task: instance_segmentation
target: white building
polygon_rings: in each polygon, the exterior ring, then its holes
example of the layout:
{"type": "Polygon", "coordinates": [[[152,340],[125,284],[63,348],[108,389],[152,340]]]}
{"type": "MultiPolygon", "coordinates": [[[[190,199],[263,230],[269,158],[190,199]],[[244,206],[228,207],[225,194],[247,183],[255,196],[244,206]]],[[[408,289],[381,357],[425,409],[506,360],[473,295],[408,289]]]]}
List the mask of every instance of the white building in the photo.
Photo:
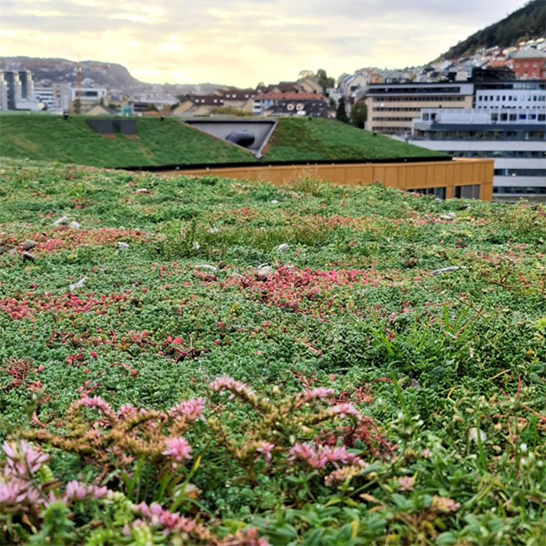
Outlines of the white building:
{"type": "Polygon", "coordinates": [[[504,82],[500,81],[490,83],[476,84],[474,106],[475,108],[488,110],[501,108],[522,109],[527,109],[546,108],[546,82],[534,81],[522,81],[504,82]]]}
{"type": "Polygon", "coordinates": [[[35,102],[39,104],[45,104],[47,110],[53,112],[63,112],[68,111],[71,98],[71,94],[70,85],[66,83],[62,84],[54,84],[51,86],[35,86],[34,91],[35,102]]]}
{"type": "Polygon", "coordinates": [[[466,109],[424,109],[419,119],[413,121],[411,143],[425,148],[444,152],[455,157],[484,158],[495,158],[494,199],[508,201],[523,198],[546,201],[546,108],[541,108],[505,108],[493,110],[466,109]]]}

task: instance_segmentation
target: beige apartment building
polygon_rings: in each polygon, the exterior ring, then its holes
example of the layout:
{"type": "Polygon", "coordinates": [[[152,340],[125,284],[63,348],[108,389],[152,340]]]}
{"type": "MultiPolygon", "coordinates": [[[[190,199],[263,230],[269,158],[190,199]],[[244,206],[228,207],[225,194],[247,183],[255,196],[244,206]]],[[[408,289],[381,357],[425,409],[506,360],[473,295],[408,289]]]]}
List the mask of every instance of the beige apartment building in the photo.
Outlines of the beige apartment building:
{"type": "Polygon", "coordinates": [[[473,84],[464,82],[446,83],[408,83],[384,84],[370,84],[366,93],[367,118],[366,130],[385,134],[402,135],[411,135],[412,121],[420,118],[422,109],[437,108],[457,108],[468,109],[473,107],[473,84]]]}

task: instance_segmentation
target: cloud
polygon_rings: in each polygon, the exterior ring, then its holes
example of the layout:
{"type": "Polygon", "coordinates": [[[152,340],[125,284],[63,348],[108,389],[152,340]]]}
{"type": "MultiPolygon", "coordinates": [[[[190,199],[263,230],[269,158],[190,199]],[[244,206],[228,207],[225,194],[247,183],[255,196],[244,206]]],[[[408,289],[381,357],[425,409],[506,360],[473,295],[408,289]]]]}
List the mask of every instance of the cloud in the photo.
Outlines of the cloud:
{"type": "Polygon", "coordinates": [[[3,43],[3,55],[19,55],[93,59],[125,64],[136,77],[158,82],[209,81],[240,85],[253,85],[260,81],[292,80],[300,70],[324,68],[334,76],[365,66],[402,67],[426,63],[470,34],[500,19],[523,4],[523,0],[459,0],[453,3],[442,0],[311,0],[295,2],[290,0],[203,0],[196,2],[176,0],[156,0],[152,3],[130,0],[113,3],[109,0],[0,0],[0,31],[11,38],[3,43]]]}

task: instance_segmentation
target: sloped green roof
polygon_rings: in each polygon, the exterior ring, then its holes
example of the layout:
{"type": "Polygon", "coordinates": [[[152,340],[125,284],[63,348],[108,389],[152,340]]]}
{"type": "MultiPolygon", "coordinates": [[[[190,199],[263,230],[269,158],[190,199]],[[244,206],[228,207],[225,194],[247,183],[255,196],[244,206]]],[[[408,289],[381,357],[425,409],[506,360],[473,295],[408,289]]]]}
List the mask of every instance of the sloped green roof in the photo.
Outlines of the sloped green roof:
{"type": "Polygon", "coordinates": [[[0,120],[0,155],[8,157],[48,160],[110,168],[159,166],[164,165],[182,165],[248,162],[254,160],[254,156],[245,150],[215,138],[168,117],[162,121],[158,118],[137,118],[137,136],[127,136],[119,134],[108,136],[98,134],[89,127],[86,116],[71,116],[65,121],[61,116],[47,115],[1,115],[0,120]]]}
{"type": "MultiPolygon", "coordinates": [[[[88,125],[86,116],[71,116],[65,121],[61,116],[8,114],[0,116],[0,156],[55,161],[100,167],[114,168],[230,164],[259,162],[251,152],[216,138],[172,118],[136,118],[137,136],[128,136],[118,133],[114,135],[102,135],[97,133],[88,125]]],[[[280,119],[265,149],[261,162],[372,160],[396,159],[418,157],[442,157],[443,154],[403,143],[384,136],[372,134],[338,122],[319,119],[302,119],[287,118],[280,119]]]]}
{"type": "Polygon", "coordinates": [[[322,119],[311,119],[285,118],[280,120],[265,150],[264,160],[268,162],[274,161],[363,160],[408,158],[413,157],[445,157],[445,154],[410,145],[379,134],[375,136],[369,132],[358,129],[350,125],[322,119]]]}

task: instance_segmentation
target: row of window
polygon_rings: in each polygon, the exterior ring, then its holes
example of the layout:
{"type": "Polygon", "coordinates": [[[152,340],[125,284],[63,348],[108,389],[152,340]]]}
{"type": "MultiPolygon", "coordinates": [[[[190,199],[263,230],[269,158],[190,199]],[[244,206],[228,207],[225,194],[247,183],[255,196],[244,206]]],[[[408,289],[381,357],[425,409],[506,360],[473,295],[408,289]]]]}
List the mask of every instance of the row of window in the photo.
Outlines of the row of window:
{"type": "Polygon", "coordinates": [[[441,187],[439,188],[428,188],[412,189],[406,190],[410,193],[418,193],[424,195],[434,195],[442,200],[446,198],[446,187],[441,187]]]}
{"type": "Polygon", "coordinates": [[[546,195],[546,186],[493,186],[493,194],[521,194],[542,195],[546,195]]]}
{"type": "Polygon", "coordinates": [[[449,87],[451,86],[420,86],[404,87],[395,86],[380,88],[369,87],[368,94],[402,93],[420,94],[424,93],[428,94],[435,93],[459,93],[462,89],[457,86],[449,87]]]}
{"type": "Polygon", "coordinates": [[[510,121],[525,120],[542,122],[546,121],[546,114],[537,114],[536,112],[514,113],[500,113],[492,112],[491,115],[491,121],[510,121]]]}
{"type": "Polygon", "coordinates": [[[411,123],[415,117],[374,117],[373,116],[372,121],[380,121],[399,122],[407,122],[411,123]]]}
{"type": "Polygon", "coordinates": [[[546,157],[546,151],[447,151],[446,153],[454,157],[477,158],[533,158],[542,159],[546,157]]]}
{"type": "Polygon", "coordinates": [[[467,98],[464,96],[403,96],[399,97],[373,97],[374,102],[440,102],[460,102],[465,100],[467,98]]]}
{"type": "MultiPolygon", "coordinates": [[[[475,185],[455,186],[454,191],[454,198],[473,199],[480,199],[481,191],[481,185],[475,185]]],[[[446,187],[440,187],[438,188],[428,188],[412,189],[406,190],[410,193],[417,193],[425,195],[433,195],[441,199],[446,199],[446,187]]]]}
{"type": "Polygon", "coordinates": [[[513,96],[515,95],[477,95],[477,102],[497,101],[501,101],[506,102],[506,101],[531,102],[546,102],[546,95],[526,95],[528,96],[519,95],[513,96]]]}
{"type": "Polygon", "coordinates": [[[385,111],[397,111],[408,112],[412,111],[417,112],[421,112],[422,109],[419,107],[374,107],[374,111],[376,112],[385,111]]]}
{"type": "Polygon", "coordinates": [[[539,177],[546,177],[546,169],[527,169],[507,168],[502,169],[494,169],[494,176],[510,176],[514,177],[516,176],[539,177]]]}
{"type": "Polygon", "coordinates": [[[496,140],[505,141],[509,140],[518,141],[545,141],[545,131],[528,131],[522,130],[520,131],[433,131],[416,131],[416,136],[422,137],[433,140],[496,140]]]}
{"type": "Polygon", "coordinates": [[[481,189],[481,185],[477,184],[478,185],[455,186],[455,190],[454,195],[455,198],[474,199],[480,199],[481,189]]]}

